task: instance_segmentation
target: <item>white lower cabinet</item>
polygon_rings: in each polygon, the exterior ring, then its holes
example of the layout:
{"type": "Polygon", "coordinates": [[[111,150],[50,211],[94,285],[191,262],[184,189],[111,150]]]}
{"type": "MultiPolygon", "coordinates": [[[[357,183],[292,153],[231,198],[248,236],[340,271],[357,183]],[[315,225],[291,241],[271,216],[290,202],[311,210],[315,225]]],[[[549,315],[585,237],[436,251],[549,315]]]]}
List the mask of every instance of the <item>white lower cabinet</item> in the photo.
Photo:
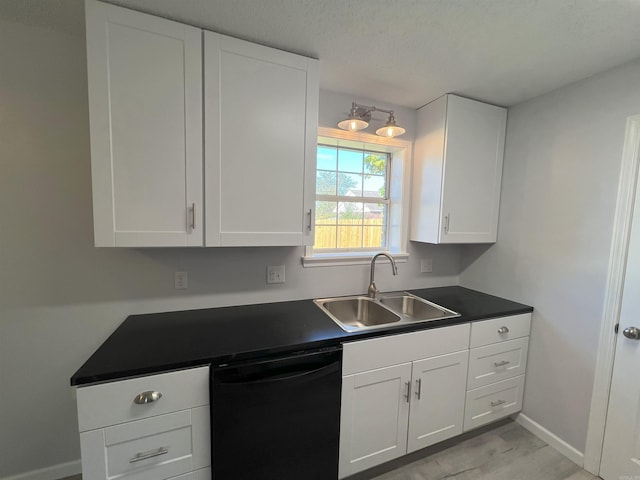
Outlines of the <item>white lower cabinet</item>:
{"type": "Polygon", "coordinates": [[[125,479],[130,480],[211,480],[210,411],[208,393],[209,367],[191,369],[78,388],[78,403],[83,480],[125,479]]]}
{"type": "Polygon", "coordinates": [[[437,443],[522,410],[522,403],[531,314],[522,314],[445,327],[354,342],[344,343],[339,472],[339,478],[344,478],[388,461],[437,443]]]}
{"type": "Polygon", "coordinates": [[[529,313],[471,323],[470,355],[465,407],[464,432],[520,411],[522,406],[531,317],[529,313]]]}
{"type": "Polygon", "coordinates": [[[342,398],[339,477],[343,478],[453,436],[462,432],[468,357],[469,324],[373,339],[344,345],[342,398]],[[407,360],[394,365],[378,368],[385,359],[407,360]]]}

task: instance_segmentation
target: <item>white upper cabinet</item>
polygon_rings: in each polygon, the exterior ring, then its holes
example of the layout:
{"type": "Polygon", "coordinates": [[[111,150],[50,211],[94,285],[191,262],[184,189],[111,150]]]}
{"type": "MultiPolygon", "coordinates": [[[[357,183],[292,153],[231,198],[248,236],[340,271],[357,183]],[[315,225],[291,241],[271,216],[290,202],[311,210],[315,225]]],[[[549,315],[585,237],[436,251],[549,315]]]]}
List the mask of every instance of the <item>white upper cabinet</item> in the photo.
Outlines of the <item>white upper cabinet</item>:
{"type": "Polygon", "coordinates": [[[201,30],[178,23],[91,0],[86,1],[86,23],[94,218],[95,245],[131,247],[144,246],[203,246],[202,141],[202,53],[201,30]]]}
{"type": "Polygon", "coordinates": [[[411,240],[429,243],[491,243],[496,242],[507,109],[452,95],[445,95],[418,110],[418,125],[414,161],[411,240]]]}
{"type": "Polygon", "coordinates": [[[204,50],[202,29],[92,0],[86,0],[86,18],[95,246],[142,247],[169,246],[294,246],[312,244],[318,114],[319,78],[316,60],[205,31],[204,50]]]}
{"type": "Polygon", "coordinates": [[[206,31],[204,40],[205,164],[205,200],[206,246],[234,246],[307,245],[313,243],[313,205],[315,194],[315,168],[318,115],[318,61],[311,59],[206,31]]]}

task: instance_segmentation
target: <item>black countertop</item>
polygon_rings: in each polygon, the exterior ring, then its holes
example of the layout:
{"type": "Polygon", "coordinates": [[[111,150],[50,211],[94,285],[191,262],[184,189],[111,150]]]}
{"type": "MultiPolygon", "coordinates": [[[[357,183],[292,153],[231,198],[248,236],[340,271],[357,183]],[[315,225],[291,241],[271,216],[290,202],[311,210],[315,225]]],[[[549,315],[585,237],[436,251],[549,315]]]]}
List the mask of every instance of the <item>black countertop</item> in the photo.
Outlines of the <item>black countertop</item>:
{"type": "Polygon", "coordinates": [[[310,300],[306,300],[129,316],[71,378],[71,385],[81,385],[212,363],[219,364],[262,357],[280,353],[334,346],[344,341],[426,329],[495,317],[531,312],[532,307],[461,287],[453,286],[408,291],[416,295],[461,314],[455,318],[363,332],[346,333],[310,300]]]}

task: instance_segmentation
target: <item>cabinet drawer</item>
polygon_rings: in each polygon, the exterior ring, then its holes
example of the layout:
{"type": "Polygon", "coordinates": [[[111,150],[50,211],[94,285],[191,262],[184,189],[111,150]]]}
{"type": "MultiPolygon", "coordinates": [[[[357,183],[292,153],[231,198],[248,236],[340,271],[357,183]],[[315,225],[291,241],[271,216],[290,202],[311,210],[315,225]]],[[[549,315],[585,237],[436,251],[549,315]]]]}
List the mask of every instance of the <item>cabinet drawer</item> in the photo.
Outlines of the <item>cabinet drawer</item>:
{"type": "Polygon", "coordinates": [[[472,389],[524,374],[525,372],[529,337],[525,337],[517,339],[481,347],[471,349],[470,354],[469,367],[467,381],[467,389],[472,389]]]}
{"type": "Polygon", "coordinates": [[[464,425],[464,432],[517,412],[521,410],[522,404],[524,381],[524,375],[495,383],[479,388],[467,391],[466,398],[464,425]]]}
{"type": "Polygon", "coordinates": [[[209,404],[209,366],[185,370],[78,388],[77,393],[79,430],[81,432],[103,427],[209,404]],[[150,403],[138,404],[134,403],[134,398],[141,393],[152,391],[160,392],[162,396],[157,400],[150,403]]]}
{"type": "Polygon", "coordinates": [[[210,466],[209,407],[205,406],[190,410],[186,410],[81,433],[80,437],[82,450],[83,476],[89,480],[105,480],[113,478],[123,478],[129,480],[155,480],[166,479],[210,466]]]}
{"type": "Polygon", "coordinates": [[[394,335],[349,343],[345,343],[343,347],[343,375],[347,375],[440,355],[446,354],[468,349],[470,324],[462,324],[453,326],[438,328],[403,334],[394,335]]]}
{"type": "Polygon", "coordinates": [[[470,348],[482,346],[505,341],[529,335],[530,327],[531,313],[498,318],[471,323],[471,335],[470,348]]]}
{"type": "Polygon", "coordinates": [[[211,480],[211,468],[207,468],[198,470],[174,477],[167,480],[211,480]]]}

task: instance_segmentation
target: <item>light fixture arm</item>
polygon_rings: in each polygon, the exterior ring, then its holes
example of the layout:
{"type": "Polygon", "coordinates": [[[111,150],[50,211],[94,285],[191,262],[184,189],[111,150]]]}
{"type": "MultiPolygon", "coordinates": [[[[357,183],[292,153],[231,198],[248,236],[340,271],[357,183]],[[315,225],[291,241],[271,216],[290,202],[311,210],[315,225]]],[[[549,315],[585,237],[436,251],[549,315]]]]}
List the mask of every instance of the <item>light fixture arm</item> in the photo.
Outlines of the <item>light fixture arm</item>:
{"type": "Polygon", "coordinates": [[[352,108],[351,113],[356,115],[366,121],[370,121],[372,112],[382,112],[394,116],[394,111],[385,109],[379,108],[375,106],[369,106],[352,102],[352,108]]]}

